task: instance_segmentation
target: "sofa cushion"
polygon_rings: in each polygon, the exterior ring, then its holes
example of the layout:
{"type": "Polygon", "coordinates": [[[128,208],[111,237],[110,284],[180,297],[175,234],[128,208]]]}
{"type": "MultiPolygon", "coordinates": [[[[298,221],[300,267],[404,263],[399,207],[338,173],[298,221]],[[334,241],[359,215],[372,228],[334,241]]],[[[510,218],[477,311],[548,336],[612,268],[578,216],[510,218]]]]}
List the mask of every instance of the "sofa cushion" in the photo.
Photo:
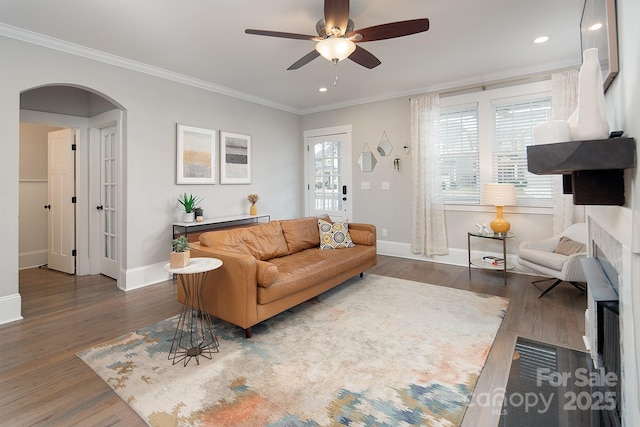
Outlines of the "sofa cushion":
{"type": "Polygon", "coordinates": [[[269,262],[257,260],[257,282],[258,286],[267,287],[273,284],[278,277],[279,273],[277,266],[269,262]]]}
{"type": "Polygon", "coordinates": [[[309,217],[305,218],[302,218],[286,220],[280,220],[280,224],[288,247],[289,253],[293,254],[306,249],[317,247],[319,246],[319,232],[318,228],[317,217],[309,217]]]}
{"type": "Polygon", "coordinates": [[[568,256],[573,254],[578,253],[586,252],[586,245],[583,243],[577,242],[565,236],[562,236],[559,241],[557,246],[554,252],[560,254],[568,256]]]}
{"type": "Polygon", "coordinates": [[[325,250],[346,248],[355,246],[349,233],[347,221],[331,223],[321,219],[317,219],[320,237],[320,249],[325,250]]]}
{"type": "Polygon", "coordinates": [[[273,258],[288,255],[288,248],[279,221],[272,221],[266,224],[244,228],[228,230],[222,230],[203,233],[200,237],[200,241],[203,246],[215,247],[221,249],[249,254],[260,260],[269,260],[273,258]]]}
{"type": "Polygon", "coordinates": [[[339,251],[323,250],[316,248],[309,249],[287,256],[272,260],[273,264],[277,266],[279,274],[275,282],[268,288],[258,286],[258,304],[265,304],[288,296],[296,292],[302,291],[330,279],[344,271],[367,263],[368,260],[375,259],[376,249],[372,246],[359,245],[339,251]]]}

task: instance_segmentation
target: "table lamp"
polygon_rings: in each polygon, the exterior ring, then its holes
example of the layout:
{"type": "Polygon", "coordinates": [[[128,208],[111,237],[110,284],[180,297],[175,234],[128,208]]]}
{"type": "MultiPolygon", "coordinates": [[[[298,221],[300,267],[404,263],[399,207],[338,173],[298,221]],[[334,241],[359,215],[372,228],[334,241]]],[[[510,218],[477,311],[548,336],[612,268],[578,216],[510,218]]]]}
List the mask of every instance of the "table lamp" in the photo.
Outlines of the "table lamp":
{"type": "Polygon", "coordinates": [[[490,224],[491,229],[496,233],[505,234],[510,230],[510,223],[503,218],[503,205],[516,205],[516,193],[514,184],[500,183],[490,183],[484,185],[483,198],[483,204],[492,205],[496,206],[497,216],[490,224]]]}

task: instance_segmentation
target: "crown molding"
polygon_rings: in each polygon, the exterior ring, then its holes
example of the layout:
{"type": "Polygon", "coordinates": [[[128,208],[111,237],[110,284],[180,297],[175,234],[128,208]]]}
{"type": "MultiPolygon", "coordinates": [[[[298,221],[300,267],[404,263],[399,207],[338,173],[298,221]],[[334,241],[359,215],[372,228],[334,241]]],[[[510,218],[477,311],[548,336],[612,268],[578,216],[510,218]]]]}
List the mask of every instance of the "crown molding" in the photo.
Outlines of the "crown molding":
{"type": "Polygon", "coordinates": [[[292,113],[299,115],[299,111],[289,106],[277,103],[223,86],[164,69],[83,46],[6,24],[0,22],[0,36],[6,37],[96,61],[145,74],[212,92],[292,113]]]}
{"type": "Polygon", "coordinates": [[[394,91],[385,93],[378,96],[353,99],[347,102],[321,105],[305,109],[299,110],[297,114],[304,115],[350,107],[389,100],[397,98],[415,96],[428,93],[433,93],[438,92],[442,95],[466,90],[477,87],[486,86],[512,85],[518,83],[530,83],[535,81],[549,78],[553,73],[569,69],[577,69],[581,65],[572,60],[568,60],[563,62],[558,62],[545,67],[536,67],[508,70],[475,78],[453,81],[448,82],[431,86],[403,91],[394,91]]]}

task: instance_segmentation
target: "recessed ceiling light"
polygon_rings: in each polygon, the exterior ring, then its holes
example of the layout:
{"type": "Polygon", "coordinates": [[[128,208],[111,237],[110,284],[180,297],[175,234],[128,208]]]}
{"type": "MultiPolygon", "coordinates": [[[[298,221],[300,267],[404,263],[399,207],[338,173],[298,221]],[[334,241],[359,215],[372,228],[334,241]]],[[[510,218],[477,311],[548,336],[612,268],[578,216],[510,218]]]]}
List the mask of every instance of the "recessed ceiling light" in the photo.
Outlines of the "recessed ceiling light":
{"type": "Polygon", "coordinates": [[[602,28],[602,23],[596,23],[594,24],[588,28],[591,31],[596,31],[602,28]]]}
{"type": "Polygon", "coordinates": [[[551,38],[548,36],[542,36],[537,38],[534,41],[534,43],[538,44],[546,42],[551,38]]]}
{"type": "Polygon", "coordinates": [[[328,89],[325,87],[321,87],[317,90],[319,90],[319,92],[327,92],[328,89]]]}

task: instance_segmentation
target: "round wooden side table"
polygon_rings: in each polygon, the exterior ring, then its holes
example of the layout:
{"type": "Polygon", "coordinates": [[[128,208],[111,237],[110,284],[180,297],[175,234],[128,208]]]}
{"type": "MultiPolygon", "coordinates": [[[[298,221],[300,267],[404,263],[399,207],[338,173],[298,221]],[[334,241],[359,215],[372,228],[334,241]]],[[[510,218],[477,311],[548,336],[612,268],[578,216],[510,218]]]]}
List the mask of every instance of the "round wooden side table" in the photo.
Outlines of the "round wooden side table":
{"type": "Polygon", "coordinates": [[[202,293],[208,273],[222,266],[222,261],[216,258],[202,257],[191,258],[189,265],[182,268],[171,268],[169,262],[163,266],[165,270],[177,276],[179,284],[185,293],[185,302],[181,311],[168,358],[174,364],[183,361],[185,367],[194,356],[199,366],[199,355],[212,360],[212,354],[219,352],[219,345],[211,317],[204,309],[202,293]]]}

